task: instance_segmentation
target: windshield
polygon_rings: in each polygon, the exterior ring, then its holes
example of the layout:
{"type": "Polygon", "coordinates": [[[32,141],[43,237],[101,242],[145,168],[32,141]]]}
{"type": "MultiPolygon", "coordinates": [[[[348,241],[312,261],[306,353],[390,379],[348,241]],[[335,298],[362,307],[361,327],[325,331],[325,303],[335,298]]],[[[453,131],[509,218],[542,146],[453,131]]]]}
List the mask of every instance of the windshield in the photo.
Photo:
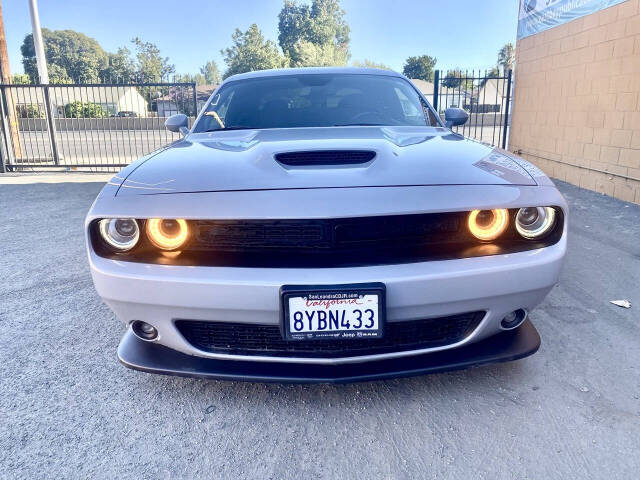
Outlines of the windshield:
{"type": "Polygon", "coordinates": [[[234,81],[223,86],[215,96],[194,128],[193,132],[202,132],[229,129],[250,129],[371,125],[398,126],[440,126],[432,112],[410,83],[399,77],[376,75],[346,74],[303,74],[258,78],[234,81]]]}

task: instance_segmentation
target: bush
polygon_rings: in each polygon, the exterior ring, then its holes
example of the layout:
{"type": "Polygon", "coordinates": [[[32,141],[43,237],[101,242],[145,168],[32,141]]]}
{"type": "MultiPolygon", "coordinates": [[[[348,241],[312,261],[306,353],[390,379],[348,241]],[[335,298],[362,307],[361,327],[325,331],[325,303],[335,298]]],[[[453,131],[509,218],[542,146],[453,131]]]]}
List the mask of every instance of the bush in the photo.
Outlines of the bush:
{"type": "Polygon", "coordinates": [[[18,116],[21,118],[44,118],[46,113],[41,109],[40,105],[34,104],[28,104],[26,105],[22,105],[18,107],[18,116]]]}
{"type": "Polygon", "coordinates": [[[75,101],[66,105],[64,109],[66,119],[67,118],[100,118],[109,116],[109,112],[107,110],[103,109],[101,105],[90,102],[75,101]]]}

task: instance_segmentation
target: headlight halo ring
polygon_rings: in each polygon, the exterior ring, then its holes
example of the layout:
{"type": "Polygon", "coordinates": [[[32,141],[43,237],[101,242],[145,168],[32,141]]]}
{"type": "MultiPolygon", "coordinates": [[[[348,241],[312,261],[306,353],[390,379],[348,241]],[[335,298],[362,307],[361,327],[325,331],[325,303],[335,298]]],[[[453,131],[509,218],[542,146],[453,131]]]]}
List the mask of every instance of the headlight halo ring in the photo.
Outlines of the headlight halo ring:
{"type": "Polygon", "coordinates": [[[518,210],[515,217],[515,226],[518,233],[524,238],[528,240],[534,240],[542,238],[549,234],[553,229],[556,223],[556,210],[552,207],[547,206],[543,207],[538,206],[536,207],[523,207],[518,210]],[[536,209],[537,216],[534,220],[527,224],[522,221],[521,216],[532,213],[526,210],[536,209]]]}
{"type": "Polygon", "coordinates": [[[509,210],[500,208],[502,209],[480,210],[472,210],[469,214],[467,223],[470,233],[479,240],[484,241],[492,241],[496,239],[506,231],[509,223],[509,210]],[[482,225],[478,223],[478,218],[480,214],[485,212],[489,212],[493,215],[491,221],[486,225],[482,225]]]}
{"type": "Polygon", "coordinates": [[[98,230],[103,241],[108,247],[117,252],[125,252],[134,248],[138,243],[140,239],[140,228],[136,219],[128,218],[105,218],[98,221],[98,230]],[[129,235],[126,234],[127,228],[132,229],[129,235]]]}
{"type": "Polygon", "coordinates": [[[174,219],[153,218],[145,220],[145,229],[149,241],[156,247],[164,251],[175,251],[181,248],[187,241],[189,237],[189,228],[185,219],[174,219]],[[175,226],[170,226],[173,228],[177,227],[177,232],[166,232],[164,222],[175,222],[175,226]]]}

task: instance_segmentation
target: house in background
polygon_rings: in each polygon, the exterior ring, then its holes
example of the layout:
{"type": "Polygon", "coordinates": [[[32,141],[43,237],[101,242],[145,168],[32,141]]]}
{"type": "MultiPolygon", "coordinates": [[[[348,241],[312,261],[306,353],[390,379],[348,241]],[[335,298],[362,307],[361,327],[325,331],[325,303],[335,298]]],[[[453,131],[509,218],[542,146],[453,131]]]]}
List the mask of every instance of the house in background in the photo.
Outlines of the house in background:
{"type": "MultiPolygon", "coordinates": [[[[453,88],[447,87],[440,85],[439,94],[439,109],[442,113],[447,107],[458,107],[462,108],[469,103],[471,97],[470,93],[463,89],[453,88]]],[[[411,81],[426,98],[433,104],[434,83],[418,79],[411,79],[411,81]]]]}
{"type": "Polygon", "coordinates": [[[504,113],[506,105],[507,81],[503,78],[490,78],[473,94],[471,104],[465,104],[465,109],[473,108],[473,113],[504,113]]]}
{"type": "MultiPolygon", "coordinates": [[[[506,105],[506,93],[507,83],[505,78],[489,78],[479,85],[475,84],[471,91],[468,89],[446,87],[441,85],[439,91],[439,109],[441,114],[447,107],[459,107],[473,113],[503,113],[506,105]]],[[[425,97],[433,103],[434,83],[418,79],[411,79],[411,81],[425,97]]]]}
{"type": "MultiPolygon", "coordinates": [[[[157,110],[158,117],[167,117],[179,113],[192,113],[190,109],[192,100],[192,96],[190,87],[186,90],[182,87],[176,87],[175,91],[161,97],[156,100],[157,110]]],[[[210,96],[219,85],[208,84],[206,85],[200,85],[196,86],[196,94],[197,110],[196,115],[203,108],[210,96]]]]}
{"type": "MultiPolygon", "coordinates": [[[[98,105],[111,116],[116,116],[120,112],[133,112],[136,116],[143,117],[148,116],[147,102],[135,87],[125,86],[93,86],[89,87],[79,86],[72,87],[62,85],[49,87],[49,94],[55,118],[65,118],[65,106],[77,102],[92,103],[98,105]]],[[[44,93],[42,87],[30,87],[26,86],[16,89],[9,89],[13,98],[13,103],[19,116],[26,116],[25,113],[30,111],[45,112],[44,93]]]]}

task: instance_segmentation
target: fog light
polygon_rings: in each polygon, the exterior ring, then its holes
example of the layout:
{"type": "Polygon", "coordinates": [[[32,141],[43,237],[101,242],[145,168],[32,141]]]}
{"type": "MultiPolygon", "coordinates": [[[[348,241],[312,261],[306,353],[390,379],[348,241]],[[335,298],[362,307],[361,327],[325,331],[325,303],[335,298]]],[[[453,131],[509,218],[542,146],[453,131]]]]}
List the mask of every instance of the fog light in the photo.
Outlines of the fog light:
{"type": "Polygon", "coordinates": [[[501,327],[506,330],[515,329],[523,323],[527,316],[527,312],[523,309],[518,309],[508,314],[502,319],[501,323],[501,327]]]}
{"type": "Polygon", "coordinates": [[[131,325],[133,333],[139,338],[143,340],[149,341],[155,339],[158,335],[157,329],[151,325],[145,322],[136,320],[131,325]]]}

